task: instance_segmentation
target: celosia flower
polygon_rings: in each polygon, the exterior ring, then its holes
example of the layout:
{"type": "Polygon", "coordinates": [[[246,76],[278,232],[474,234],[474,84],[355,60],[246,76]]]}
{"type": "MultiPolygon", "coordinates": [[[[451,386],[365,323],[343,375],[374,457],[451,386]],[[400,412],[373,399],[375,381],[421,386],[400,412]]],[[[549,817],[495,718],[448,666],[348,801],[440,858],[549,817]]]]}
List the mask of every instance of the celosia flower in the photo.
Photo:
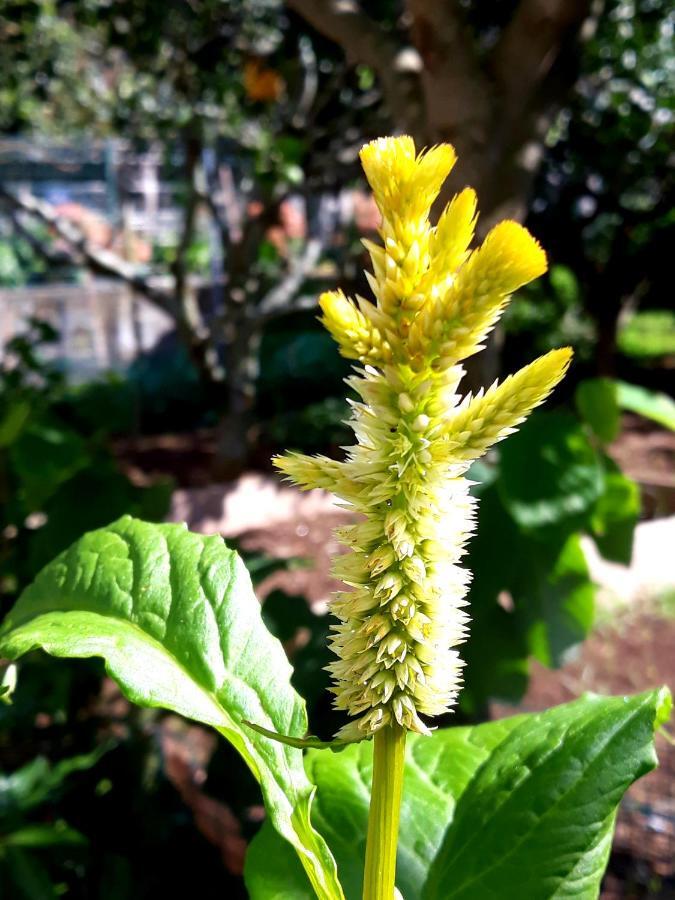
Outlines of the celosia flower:
{"type": "Polygon", "coordinates": [[[363,521],[338,529],[337,536],[352,551],[337,558],[332,571],[348,587],[332,599],[332,612],[339,618],[331,643],[338,658],[329,668],[335,679],[336,706],[355,717],[338,736],[357,740],[390,723],[428,734],[423,718],[445,713],[453,706],[460,688],[462,663],[456,648],[467,638],[466,595],[471,574],[459,565],[474,522],[474,504],[464,472],[489,447],[515,430],[533,408],[543,401],[563,375],[572,356],[568,348],[552,351],[487,391],[462,399],[457,389],[464,371],[458,363],[477,352],[500,316],[513,291],[546,271],[545,252],[523,226],[507,220],[491,230],[478,250],[469,251],[477,216],[475,192],[466,188],[449,203],[434,228],[429,222],[429,211],[456,159],[453,148],[445,144],[417,154],[411,137],[378,139],[362,148],[361,160],[382,217],[381,246],[366,242],[375,273],[368,276],[377,303],[358,297],[355,303],[338,291],[320,297],[323,320],[343,355],[362,364],[347,381],[363,401],[353,404],[352,426],[357,439],[345,462],[290,453],[274,462],[292,481],[306,489],[320,487],[332,491],[350,508],[364,515],[363,521]]]}

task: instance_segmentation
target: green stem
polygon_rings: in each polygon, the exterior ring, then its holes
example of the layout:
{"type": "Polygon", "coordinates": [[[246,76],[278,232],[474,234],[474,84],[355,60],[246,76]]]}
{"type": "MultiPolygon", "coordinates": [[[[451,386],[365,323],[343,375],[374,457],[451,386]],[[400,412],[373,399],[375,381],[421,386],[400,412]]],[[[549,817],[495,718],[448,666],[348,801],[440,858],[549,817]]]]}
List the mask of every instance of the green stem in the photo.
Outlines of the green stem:
{"type": "Polygon", "coordinates": [[[387,726],[376,732],[374,739],[373,773],[364,874],[363,900],[393,900],[395,884],[396,858],[402,789],[406,731],[398,726],[387,726]]]}

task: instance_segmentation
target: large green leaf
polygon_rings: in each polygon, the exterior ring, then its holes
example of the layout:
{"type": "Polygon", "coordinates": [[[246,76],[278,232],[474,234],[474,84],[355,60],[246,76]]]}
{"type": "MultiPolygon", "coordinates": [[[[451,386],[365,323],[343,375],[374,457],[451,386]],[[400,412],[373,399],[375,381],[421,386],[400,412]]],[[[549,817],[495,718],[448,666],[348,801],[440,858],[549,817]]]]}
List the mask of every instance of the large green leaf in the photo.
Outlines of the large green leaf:
{"type": "Polygon", "coordinates": [[[229,551],[220,538],[192,534],[180,525],[151,525],[126,516],[109,527],[89,533],[49,564],[20,598],[0,633],[0,655],[14,658],[38,646],[55,656],[104,657],[107,670],[131,700],[144,706],[162,707],[213,726],[235,746],[260,782],[271,821],[296,850],[320,898],[342,897],[330,851],[309,822],[313,789],[304,772],[301,752],[261,736],[242,724],[247,719],[277,732],[303,737],[307,729],[305,703],[290,686],[291,669],[279,642],[265,629],[247,571],[234,551],[229,551]]]}
{"type": "Polygon", "coordinates": [[[501,474],[499,488],[505,507],[520,527],[537,537],[547,539],[552,530],[572,530],[584,526],[590,511],[604,489],[603,470],[599,456],[589,442],[581,424],[574,415],[561,412],[544,412],[531,417],[518,433],[505,442],[501,451],[501,474]]]}
{"type": "Polygon", "coordinates": [[[571,535],[560,548],[547,559],[544,553],[523,556],[529,563],[521,567],[520,578],[514,582],[514,598],[517,616],[526,632],[529,652],[543,664],[552,667],[563,665],[566,651],[584,639],[592,627],[595,609],[595,587],[590,579],[588,567],[578,535],[571,535]]]}
{"type": "MultiPolygon", "coordinates": [[[[396,884],[406,900],[436,900],[498,898],[502,900],[550,900],[561,897],[588,900],[597,897],[608,855],[617,805],[626,787],[657,764],[652,741],[655,726],[667,717],[671,701],[666,688],[632,697],[605,698],[592,695],[542,713],[525,715],[481,725],[438,730],[430,739],[410,734],[408,741],[396,884]]],[[[360,894],[371,772],[372,748],[371,743],[352,746],[337,755],[326,751],[309,751],[306,766],[318,789],[313,818],[335,853],[347,900],[357,900],[360,894]]],[[[288,849],[271,828],[265,825],[250,847],[246,865],[246,880],[252,900],[310,900],[312,894],[306,877],[288,849]]]]}
{"type": "Polygon", "coordinates": [[[10,398],[8,404],[4,409],[0,408],[0,448],[5,448],[10,446],[19,436],[31,414],[31,406],[28,401],[20,398],[14,399],[10,398]]]}
{"type": "Polygon", "coordinates": [[[526,575],[531,577],[535,561],[547,547],[525,537],[505,508],[495,482],[480,490],[479,528],[470,543],[467,566],[474,574],[469,596],[472,619],[470,639],[465,646],[463,656],[467,664],[465,674],[466,684],[459,697],[462,710],[474,719],[483,716],[489,699],[494,697],[515,702],[525,693],[529,674],[529,649],[527,641],[527,627],[515,610],[513,601],[514,587],[526,575]],[[510,604],[503,602],[507,597],[511,600],[510,604]],[[525,558],[528,562],[526,566],[521,563],[525,558]]]}
{"type": "Polygon", "coordinates": [[[469,596],[472,614],[471,635],[464,654],[467,663],[466,686],[459,697],[463,711],[478,716],[491,697],[516,702],[526,690],[530,657],[534,656],[547,666],[559,665],[570,648],[584,639],[592,624],[594,613],[594,589],[577,534],[562,527],[538,535],[519,527],[507,510],[502,498],[502,487],[499,480],[480,491],[479,529],[470,544],[468,568],[475,573],[469,596]]]}
{"type": "Polygon", "coordinates": [[[495,749],[459,799],[453,823],[430,870],[423,894],[425,900],[490,897],[536,900],[567,897],[589,900],[597,896],[610,850],[617,805],[629,785],[657,765],[652,739],[655,725],[668,712],[670,701],[668,693],[652,691],[632,698],[589,697],[542,713],[525,717],[495,749]]]}

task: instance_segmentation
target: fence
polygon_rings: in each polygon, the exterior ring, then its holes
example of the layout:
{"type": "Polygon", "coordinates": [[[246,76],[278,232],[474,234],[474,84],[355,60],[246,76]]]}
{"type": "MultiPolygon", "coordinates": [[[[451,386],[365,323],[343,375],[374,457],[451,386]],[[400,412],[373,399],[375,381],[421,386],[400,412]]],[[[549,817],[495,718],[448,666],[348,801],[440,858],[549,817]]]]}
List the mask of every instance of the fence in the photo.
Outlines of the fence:
{"type": "Polygon", "coordinates": [[[121,282],[91,278],[80,284],[52,284],[0,290],[0,347],[13,336],[23,331],[27,320],[32,316],[48,322],[59,332],[59,344],[49,349],[50,355],[61,363],[70,381],[82,381],[108,370],[123,371],[138,354],[153,347],[173,326],[172,321],[158,309],[136,296],[121,282]]]}

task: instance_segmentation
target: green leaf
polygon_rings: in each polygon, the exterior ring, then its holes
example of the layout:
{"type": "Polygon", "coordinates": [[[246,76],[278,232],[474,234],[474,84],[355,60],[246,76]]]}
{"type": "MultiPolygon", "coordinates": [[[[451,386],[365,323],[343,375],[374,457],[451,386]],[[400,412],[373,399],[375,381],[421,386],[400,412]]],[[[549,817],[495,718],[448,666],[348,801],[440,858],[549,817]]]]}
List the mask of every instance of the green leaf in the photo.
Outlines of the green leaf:
{"type": "Polygon", "coordinates": [[[89,460],[88,452],[82,439],[76,432],[64,426],[54,417],[28,426],[21,433],[18,438],[9,448],[9,454],[12,465],[20,482],[28,504],[36,510],[55,492],[59,485],[66,481],[85,466],[89,460]]]}
{"type": "Polygon", "coordinates": [[[14,400],[2,414],[0,418],[0,448],[5,448],[11,445],[19,436],[30,416],[31,412],[31,404],[24,400],[14,400]]]}
{"type": "Polygon", "coordinates": [[[668,309],[647,309],[634,312],[626,322],[619,329],[617,337],[618,350],[628,356],[634,358],[640,362],[653,361],[661,358],[670,356],[675,353],[675,311],[668,309]]]}
{"type": "Polygon", "coordinates": [[[590,579],[588,567],[578,535],[571,535],[564,544],[550,566],[545,563],[541,571],[536,564],[542,561],[541,556],[532,559],[533,567],[524,566],[522,573],[526,577],[522,595],[516,595],[516,608],[526,624],[529,650],[543,665],[558,666],[563,663],[566,650],[583,640],[593,626],[595,587],[590,579]]]}
{"type": "Polygon", "coordinates": [[[499,488],[505,507],[520,527],[535,535],[546,539],[552,530],[574,530],[584,526],[591,510],[603,489],[603,470],[599,456],[590,444],[582,426],[573,414],[545,412],[533,416],[518,433],[505,442],[501,451],[501,468],[499,488]]]}
{"type": "Polygon", "coordinates": [[[96,764],[101,757],[109,748],[110,744],[104,744],[90,753],[76,756],[51,764],[45,757],[39,756],[16,771],[8,775],[0,775],[0,820],[13,815],[24,813],[48,800],[63,786],[65,781],[75,772],[88,770],[96,764]]]}
{"type": "Polygon", "coordinates": [[[86,838],[79,832],[70,828],[61,820],[53,824],[41,824],[27,825],[0,838],[0,846],[7,847],[38,848],[68,845],[83,845],[87,843],[86,838]]]}
{"type": "Polygon", "coordinates": [[[603,698],[591,696],[540,714],[523,717],[476,774],[459,800],[452,825],[430,870],[423,894],[424,900],[454,900],[494,896],[506,900],[544,900],[555,897],[597,898],[610,849],[617,806],[628,785],[657,765],[653,744],[654,726],[669,698],[666,689],[632,697],[603,698]]]}
{"type": "Polygon", "coordinates": [[[534,561],[547,547],[533,540],[528,540],[505,509],[497,487],[494,483],[481,489],[477,532],[469,546],[468,569],[474,573],[469,596],[472,619],[470,637],[463,654],[466,662],[466,684],[460,695],[460,704],[463,711],[472,718],[484,718],[488,700],[495,697],[514,702],[520,699],[527,687],[529,666],[526,630],[520,616],[516,616],[513,601],[513,588],[523,574],[531,575],[534,561]],[[528,560],[528,566],[521,565],[523,558],[528,560]],[[504,603],[507,596],[511,603],[504,603]]]}
{"type": "MultiPolygon", "coordinates": [[[[278,834],[266,819],[248,848],[245,863],[245,882],[250,900],[286,900],[290,897],[294,900],[314,900],[315,895],[298,859],[285,842],[281,841],[278,834]]],[[[341,881],[346,898],[359,897],[360,893],[354,889],[351,883],[345,880],[344,861],[338,858],[341,881]]],[[[357,819],[359,831],[364,826],[359,813],[357,819]]],[[[316,822],[316,798],[311,815],[316,822]]]]}
{"type": "Polygon", "coordinates": [[[600,552],[606,559],[627,565],[631,562],[634,531],[641,511],[641,500],[639,487],[634,481],[623,474],[611,460],[606,460],[607,470],[605,478],[605,490],[596,503],[591,520],[591,529],[593,537],[600,552]]]}
{"type": "MultiPolygon", "coordinates": [[[[396,885],[406,900],[452,900],[498,897],[502,900],[550,900],[563,897],[587,900],[597,897],[610,846],[617,805],[627,786],[656,765],[653,731],[668,715],[670,698],[666,688],[632,697],[605,698],[592,695],[550,710],[475,726],[439,730],[430,738],[409,734],[407,751],[396,885]]],[[[311,750],[306,757],[308,773],[318,787],[313,818],[335,853],[347,900],[358,900],[360,895],[371,773],[372,747],[370,742],[353,746],[338,754],[311,750]]],[[[251,844],[246,863],[245,878],[252,900],[310,900],[312,895],[306,877],[288,849],[271,828],[264,826],[251,844]]]]}
{"type": "Polygon", "coordinates": [[[675,430],[675,401],[665,393],[652,391],[641,387],[623,382],[618,382],[618,402],[621,408],[636,413],[652,420],[671,430],[675,430]]]}
{"type": "Polygon", "coordinates": [[[518,701],[527,688],[529,658],[533,655],[546,665],[559,665],[569,648],[583,640],[592,624],[594,615],[594,589],[576,531],[568,534],[565,528],[545,529],[542,535],[519,528],[505,508],[499,484],[494,484],[481,491],[477,534],[470,543],[468,567],[475,574],[469,597],[472,616],[470,639],[463,654],[467,663],[465,688],[460,695],[461,710],[475,717],[482,715],[489,699],[497,698],[511,702],[518,701]]]}
{"type": "Polygon", "coordinates": [[[590,426],[599,439],[605,444],[609,443],[617,437],[620,429],[620,412],[618,402],[618,388],[615,380],[608,378],[598,377],[581,382],[577,388],[575,398],[577,408],[581,416],[590,426]]]}
{"type": "Polygon", "coordinates": [[[38,646],[54,656],[84,657],[103,656],[107,670],[129,699],[144,706],[166,708],[216,728],[235,746],[260,782],[270,818],[279,832],[292,844],[300,856],[319,897],[336,899],[342,896],[330,851],[309,822],[313,789],[304,772],[301,751],[273,742],[242,725],[243,720],[253,721],[276,732],[302,737],[308,729],[304,703],[290,686],[291,670],[280,643],[267,632],[261,621],[260,608],[241,560],[219,538],[192,534],[180,525],[153,525],[126,517],[106,528],[87,534],[47,566],[21,597],[0,633],[0,655],[14,658],[38,646]]]}

